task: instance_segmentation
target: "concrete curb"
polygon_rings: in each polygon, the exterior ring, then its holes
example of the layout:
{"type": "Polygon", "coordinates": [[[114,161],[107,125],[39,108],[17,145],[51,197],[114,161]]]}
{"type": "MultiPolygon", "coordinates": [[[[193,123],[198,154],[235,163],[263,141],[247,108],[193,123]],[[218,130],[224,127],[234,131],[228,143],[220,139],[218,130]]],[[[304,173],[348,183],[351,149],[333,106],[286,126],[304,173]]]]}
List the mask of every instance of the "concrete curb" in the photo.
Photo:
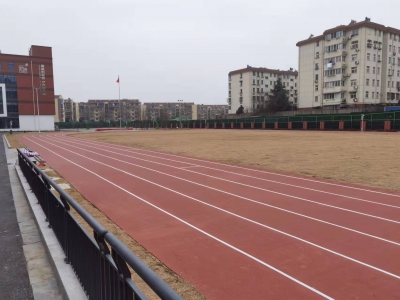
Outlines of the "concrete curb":
{"type": "Polygon", "coordinates": [[[9,143],[8,139],[7,139],[5,134],[3,134],[3,137],[7,145],[8,149],[12,148],[11,147],[9,143]]]}
{"type": "Polygon", "coordinates": [[[17,174],[25,195],[28,200],[29,206],[35,218],[35,221],[39,230],[41,238],[51,266],[62,294],[63,299],[70,300],[86,300],[88,299],[73,270],[72,267],[64,262],[65,255],[52,229],[48,228],[48,223],[45,221],[46,217],[36,197],[33,193],[22,172],[19,166],[17,164],[15,167],[17,174]]]}

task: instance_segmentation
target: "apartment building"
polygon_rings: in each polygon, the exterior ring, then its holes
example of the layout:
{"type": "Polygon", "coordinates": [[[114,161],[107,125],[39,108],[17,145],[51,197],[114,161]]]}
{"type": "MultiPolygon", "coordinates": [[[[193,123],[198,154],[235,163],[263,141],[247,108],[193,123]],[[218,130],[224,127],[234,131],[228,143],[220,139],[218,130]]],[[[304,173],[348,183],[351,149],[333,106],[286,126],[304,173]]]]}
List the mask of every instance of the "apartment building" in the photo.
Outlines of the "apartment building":
{"type": "Polygon", "coordinates": [[[77,109],[79,116],[79,121],[117,121],[121,118],[123,122],[127,122],[136,120],[140,120],[141,116],[141,104],[139,100],[135,99],[123,99],[119,100],[88,100],[88,102],[79,102],[77,109]]]}
{"type": "Polygon", "coordinates": [[[254,111],[261,103],[267,99],[279,78],[289,93],[289,101],[293,103],[297,103],[297,79],[298,73],[292,69],[288,71],[278,70],[263,68],[256,68],[249,66],[246,68],[229,72],[228,77],[228,97],[229,113],[235,113],[240,106],[243,106],[245,113],[254,111]]]}
{"type": "Polygon", "coordinates": [[[63,99],[63,110],[64,118],[62,122],[77,122],[79,119],[79,113],[77,109],[77,104],[79,103],[76,103],[70,98],[66,99],[63,99]]]}
{"type": "Polygon", "coordinates": [[[192,109],[192,120],[209,120],[223,118],[229,113],[229,105],[223,105],[195,104],[192,109]]]}
{"type": "Polygon", "coordinates": [[[159,120],[157,121],[175,119],[181,116],[183,120],[184,119],[191,120],[193,115],[193,110],[194,102],[155,102],[153,103],[144,103],[142,107],[142,120],[159,120]]]}
{"type": "Polygon", "coordinates": [[[341,25],[327,30],[320,36],[311,36],[306,40],[298,42],[299,52],[299,95],[298,108],[335,108],[384,104],[388,105],[398,103],[400,99],[400,30],[372,22],[367,18],[359,23],[353,20],[347,25],[341,25]]]}
{"type": "Polygon", "coordinates": [[[78,103],[74,102],[71,98],[65,99],[64,99],[62,95],[56,95],[55,98],[55,111],[54,122],[77,122],[79,119],[78,103]]]}
{"type": "Polygon", "coordinates": [[[64,122],[64,111],[63,100],[64,100],[62,95],[55,95],[55,111],[54,122],[64,122]]]}

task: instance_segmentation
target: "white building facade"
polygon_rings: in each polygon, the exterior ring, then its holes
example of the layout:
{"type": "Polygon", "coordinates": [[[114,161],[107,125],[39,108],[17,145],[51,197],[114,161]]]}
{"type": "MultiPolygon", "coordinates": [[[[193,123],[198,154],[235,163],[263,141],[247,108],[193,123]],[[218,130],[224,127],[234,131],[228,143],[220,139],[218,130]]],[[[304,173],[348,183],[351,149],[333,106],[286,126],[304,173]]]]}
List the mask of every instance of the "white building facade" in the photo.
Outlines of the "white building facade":
{"type": "Polygon", "coordinates": [[[353,21],[348,25],[342,25],[325,31],[322,35],[298,42],[299,52],[299,93],[298,109],[315,108],[334,109],[348,107],[362,107],[370,105],[387,105],[399,103],[400,97],[400,30],[374,23],[367,20],[360,22],[353,21]]]}
{"type": "Polygon", "coordinates": [[[297,103],[297,79],[298,73],[292,70],[286,71],[263,68],[255,68],[248,66],[246,67],[248,68],[232,71],[228,75],[228,97],[229,113],[232,114],[236,113],[240,106],[243,106],[245,113],[252,112],[261,104],[270,93],[279,79],[281,79],[282,83],[289,93],[289,101],[293,103],[297,103]]]}

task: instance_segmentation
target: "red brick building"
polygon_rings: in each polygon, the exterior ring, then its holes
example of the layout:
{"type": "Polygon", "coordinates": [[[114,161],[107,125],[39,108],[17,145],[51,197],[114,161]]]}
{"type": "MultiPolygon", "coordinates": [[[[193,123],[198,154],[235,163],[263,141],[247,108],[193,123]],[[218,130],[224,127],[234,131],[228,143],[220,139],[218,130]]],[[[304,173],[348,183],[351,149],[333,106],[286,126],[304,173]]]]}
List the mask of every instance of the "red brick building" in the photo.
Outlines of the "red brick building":
{"type": "Polygon", "coordinates": [[[31,46],[28,56],[0,53],[0,129],[11,129],[32,131],[43,130],[54,130],[54,124],[55,106],[52,53],[52,47],[35,46],[31,46]]]}

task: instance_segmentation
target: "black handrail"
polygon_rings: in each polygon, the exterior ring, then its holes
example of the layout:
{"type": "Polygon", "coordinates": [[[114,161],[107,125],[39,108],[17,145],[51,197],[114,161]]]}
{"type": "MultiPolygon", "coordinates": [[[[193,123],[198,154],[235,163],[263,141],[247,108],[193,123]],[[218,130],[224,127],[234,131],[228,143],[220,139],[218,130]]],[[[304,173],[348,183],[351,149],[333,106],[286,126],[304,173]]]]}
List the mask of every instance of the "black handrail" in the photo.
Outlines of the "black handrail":
{"type": "Polygon", "coordinates": [[[68,194],[61,188],[43,171],[39,168],[21,151],[17,148],[20,167],[43,209],[48,221],[60,243],[66,255],[66,262],[70,263],[87,295],[92,299],[147,299],[131,280],[130,272],[127,266],[128,264],[161,299],[177,300],[182,298],[164,281],[156,274],[116,237],[106,229],[68,194]],[[93,230],[94,239],[87,232],[75,219],[71,213],[69,205],[77,212],[93,230]],[[50,190],[51,186],[60,194],[59,198],[50,190]],[[110,250],[105,242],[112,248],[110,250]]]}

